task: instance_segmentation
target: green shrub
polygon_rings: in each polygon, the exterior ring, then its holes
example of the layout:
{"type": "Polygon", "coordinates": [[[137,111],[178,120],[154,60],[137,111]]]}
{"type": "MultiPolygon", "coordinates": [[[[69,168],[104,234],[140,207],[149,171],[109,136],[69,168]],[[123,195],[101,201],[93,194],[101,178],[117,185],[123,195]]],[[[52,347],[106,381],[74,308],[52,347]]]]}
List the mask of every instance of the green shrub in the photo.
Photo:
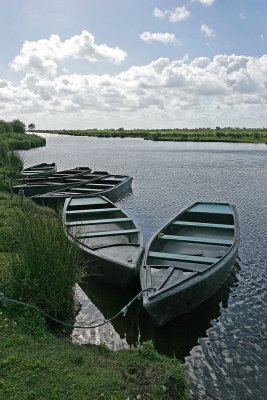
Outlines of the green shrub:
{"type": "Polygon", "coordinates": [[[9,266],[10,272],[10,277],[8,291],[11,297],[32,303],[40,308],[45,312],[58,319],[66,319],[72,317],[73,307],[73,290],[75,282],[79,282],[82,276],[81,260],[81,256],[77,246],[68,240],[64,232],[61,222],[58,217],[49,217],[35,213],[31,207],[28,211],[26,210],[16,213],[16,229],[18,244],[18,251],[12,254],[9,266]]]}

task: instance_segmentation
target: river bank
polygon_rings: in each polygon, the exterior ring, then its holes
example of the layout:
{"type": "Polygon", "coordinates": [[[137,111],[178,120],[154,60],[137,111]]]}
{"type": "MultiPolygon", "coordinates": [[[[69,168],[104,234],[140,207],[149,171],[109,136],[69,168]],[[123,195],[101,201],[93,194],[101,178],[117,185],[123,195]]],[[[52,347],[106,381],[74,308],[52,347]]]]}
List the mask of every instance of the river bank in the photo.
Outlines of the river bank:
{"type": "MultiPolygon", "coordinates": [[[[264,330],[266,315],[264,297],[267,279],[266,262],[266,248],[264,240],[266,208],[266,156],[267,146],[263,144],[213,143],[181,142],[161,142],[127,138],[104,138],[41,134],[46,138],[47,146],[21,153],[27,167],[42,161],[52,162],[56,160],[59,170],[77,166],[77,161],[94,169],[133,176],[133,191],[117,202],[137,224],[143,232],[145,243],[178,211],[198,200],[209,201],[226,201],[236,205],[240,219],[241,241],[237,262],[229,279],[217,294],[190,313],[159,329],[154,329],[148,317],[143,311],[133,308],[126,316],[114,320],[113,326],[120,337],[125,338],[130,346],[152,340],[157,351],[184,361],[186,373],[189,378],[191,399],[202,400],[217,398],[230,400],[243,399],[253,399],[266,400],[266,390],[265,367],[267,362],[264,344],[264,330]]],[[[92,277],[80,287],[106,318],[110,318],[130,301],[133,296],[99,282],[92,277]]],[[[82,315],[82,321],[87,323],[86,315],[82,315]]]]}
{"type": "MultiPolygon", "coordinates": [[[[57,399],[86,399],[90,398],[119,400],[132,399],[186,399],[186,379],[181,365],[177,359],[158,354],[154,349],[151,342],[147,342],[141,347],[123,351],[113,352],[103,345],[90,347],[71,344],[68,339],[71,331],[59,328],[51,330],[45,319],[37,311],[21,306],[11,306],[2,299],[0,303],[0,367],[1,371],[0,384],[0,397],[9,400],[36,398],[57,399]]],[[[35,215],[39,218],[50,219],[56,218],[53,212],[45,208],[36,206],[32,201],[26,199],[22,200],[10,195],[10,178],[2,182],[0,190],[0,292],[6,294],[6,290],[10,285],[10,280],[14,279],[11,266],[13,261],[20,254],[23,241],[23,228],[25,232],[25,242],[29,243],[26,224],[18,231],[17,216],[27,208],[28,215],[35,215]]],[[[32,275],[32,286],[40,287],[45,285],[44,275],[40,274],[40,270],[32,265],[31,274],[36,270],[36,276],[32,275]]],[[[12,179],[19,175],[21,163],[14,163],[12,171],[12,179]]],[[[9,170],[9,165],[4,162],[9,157],[2,157],[1,162],[2,168],[9,170]]],[[[28,293],[22,290],[19,300],[24,300],[28,298],[28,293]]],[[[32,306],[37,304],[41,309],[42,301],[36,297],[37,303],[31,302],[32,306]]],[[[45,240],[39,230],[38,242],[45,240]]],[[[54,268],[52,259],[48,275],[54,268]]],[[[62,281],[53,283],[62,286],[62,281]]],[[[62,310],[58,310],[58,315],[62,314],[62,310]]],[[[22,275],[21,286],[24,284],[22,275]]],[[[25,271],[29,271],[28,265],[25,271]]]]}
{"type": "Polygon", "coordinates": [[[123,138],[127,137],[132,138],[142,138],[146,140],[162,141],[195,142],[220,142],[243,143],[263,143],[267,142],[267,128],[222,128],[218,127],[215,129],[206,128],[192,129],[157,129],[145,130],[141,129],[127,130],[122,128],[116,129],[98,129],[76,130],[36,130],[35,133],[41,133],[60,134],[78,136],[88,136],[110,138],[118,137],[123,138]]]}

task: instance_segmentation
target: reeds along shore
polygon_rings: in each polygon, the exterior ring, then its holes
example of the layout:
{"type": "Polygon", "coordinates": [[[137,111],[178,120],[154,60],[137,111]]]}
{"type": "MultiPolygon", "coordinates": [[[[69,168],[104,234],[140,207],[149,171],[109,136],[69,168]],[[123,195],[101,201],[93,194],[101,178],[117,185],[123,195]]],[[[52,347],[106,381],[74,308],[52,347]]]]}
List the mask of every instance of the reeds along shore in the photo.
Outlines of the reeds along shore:
{"type": "MultiPolygon", "coordinates": [[[[57,331],[49,329],[45,319],[36,310],[20,306],[9,305],[0,299],[0,339],[1,347],[0,368],[1,372],[0,387],[0,398],[16,400],[35,398],[43,398],[44,394],[46,399],[68,400],[81,399],[106,399],[123,400],[127,398],[136,399],[176,399],[187,400],[187,382],[182,366],[178,360],[156,353],[151,342],[144,343],[141,347],[124,351],[112,352],[103,345],[91,347],[71,344],[66,336],[67,332],[58,326],[57,331]]],[[[61,318],[72,318],[73,284],[81,278],[81,270],[77,267],[79,256],[66,237],[60,220],[52,210],[37,206],[29,199],[20,200],[10,193],[10,181],[20,174],[23,162],[15,153],[11,170],[10,165],[10,147],[5,145],[0,150],[0,170],[10,173],[7,179],[0,184],[0,292],[17,300],[23,300],[61,318]]]]}
{"type": "Polygon", "coordinates": [[[64,135],[84,136],[103,137],[105,138],[116,137],[124,138],[126,137],[135,138],[142,138],[146,140],[165,141],[181,141],[214,142],[261,143],[267,143],[267,128],[222,128],[218,127],[215,129],[204,128],[192,129],[135,129],[129,130],[121,128],[117,129],[97,129],[75,130],[36,130],[35,133],[65,134],[64,135]]]}

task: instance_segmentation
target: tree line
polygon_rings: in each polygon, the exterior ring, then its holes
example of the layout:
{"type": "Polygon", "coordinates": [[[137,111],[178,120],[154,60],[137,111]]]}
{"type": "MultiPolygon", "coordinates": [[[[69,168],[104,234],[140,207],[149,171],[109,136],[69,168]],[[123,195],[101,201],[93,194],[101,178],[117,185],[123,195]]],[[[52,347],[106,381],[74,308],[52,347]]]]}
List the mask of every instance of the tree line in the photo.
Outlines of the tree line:
{"type": "MultiPolygon", "coordinates": [[[[13,121],[9,122],[2,120],[0,120],[0,134],[3,133],[25,133],[26,127],[26,126],[23,122],[18,119],[14,119],[13,121]]],[[[34,131],[35,129],[35,124],[32,123],[28,125],[28,130],[30,131],[34,131]]]]}

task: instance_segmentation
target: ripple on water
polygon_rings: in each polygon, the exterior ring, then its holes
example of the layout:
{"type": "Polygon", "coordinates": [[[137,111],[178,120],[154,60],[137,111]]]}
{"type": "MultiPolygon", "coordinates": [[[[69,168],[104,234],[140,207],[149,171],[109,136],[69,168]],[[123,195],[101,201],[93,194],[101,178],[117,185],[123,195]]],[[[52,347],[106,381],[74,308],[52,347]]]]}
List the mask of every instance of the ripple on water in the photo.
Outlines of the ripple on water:
{"type": "MultiPolygon", "coordinates": [[[[27,166],[44,161],[50,162],[57,161],[59,169],[74,167],[78,165],[89,165],[94,168],[133,176],[133,190],[131,194],[121,199],[119,203],[136,221],[144,233],[145,242],[179,210],[196,201],[218,201],[231,202],[237,206],[241,230],[241,240],[238,262],[239,266],[217,294],[193,311],[160,329],[154,329],[148,318],[142,311],[138,321],[136,312],[123,319],[114,322],[114,327],[122,338],[126,337],[129,344],[135,344],[152,338],[159,351],[185,359],[185,368],[190,380],[190,394],[192,399],[247,400],[267,400],[266,305],[267,269],[266,265],[267,253],[267,240],[266,220],[267,210],[266,153],[267,149],[266,145],[242,144],[186,143],[154,142],[130,139],[104,139],[46,135],[48,145],[44,148],[36,149],[23,153],[27,166]]],[[[106,318],[113,315],[131,299],[132,294],[93,283],[87,293],[106,318]]]]}

